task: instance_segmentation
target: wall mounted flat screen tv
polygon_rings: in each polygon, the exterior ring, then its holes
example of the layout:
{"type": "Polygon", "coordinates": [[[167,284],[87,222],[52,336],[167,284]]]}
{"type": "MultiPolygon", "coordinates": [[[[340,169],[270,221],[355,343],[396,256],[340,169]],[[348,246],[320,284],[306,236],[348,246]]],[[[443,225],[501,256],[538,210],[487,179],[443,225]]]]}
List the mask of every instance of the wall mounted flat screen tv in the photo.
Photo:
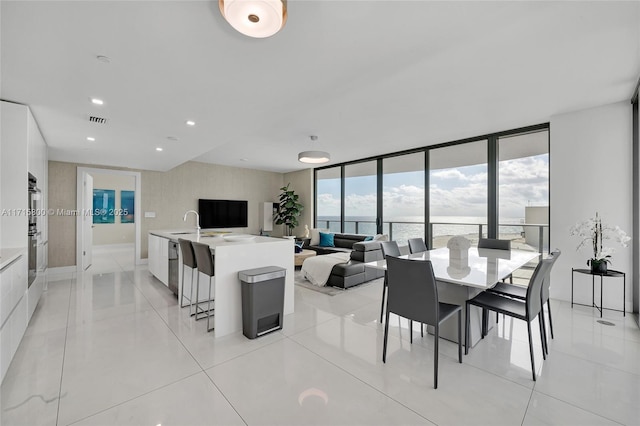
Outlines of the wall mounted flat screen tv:
{"type": "Polygon", "coordinates": [[[198,207],[200,218],[200,225],[203,229],[212,228],[246,228],[248,225],[248,202],[239,200],[227,200],[199,199],[198,207]]]}

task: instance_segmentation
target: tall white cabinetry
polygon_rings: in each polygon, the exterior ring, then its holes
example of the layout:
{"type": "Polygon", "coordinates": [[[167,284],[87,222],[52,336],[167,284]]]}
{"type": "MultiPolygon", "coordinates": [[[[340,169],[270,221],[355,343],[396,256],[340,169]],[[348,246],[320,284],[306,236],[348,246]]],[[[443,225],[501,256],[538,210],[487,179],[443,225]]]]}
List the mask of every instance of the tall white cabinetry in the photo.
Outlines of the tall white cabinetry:
{"type": "Polygon", "coordinates": [[[0,381],[2,380],[16,351],[45,286],[45,273],[47,265],[48,226],[45,212],[48,205],[48,161],[47,146],[34,118],[29,108],[24,105],[1,101],[0,106],[1,129],[0,150],[0,209],[3,213],[0,217],[0,325],[0,381]],[[28,287],[28,211],[29,206],[28,185],[28,176],[29,172],[36,177],[38,187],[41,191],[38,209],[37,226],[40,233],[37,242],[39,256],[36,260],[37,275],[34,282],[28,287]]]}

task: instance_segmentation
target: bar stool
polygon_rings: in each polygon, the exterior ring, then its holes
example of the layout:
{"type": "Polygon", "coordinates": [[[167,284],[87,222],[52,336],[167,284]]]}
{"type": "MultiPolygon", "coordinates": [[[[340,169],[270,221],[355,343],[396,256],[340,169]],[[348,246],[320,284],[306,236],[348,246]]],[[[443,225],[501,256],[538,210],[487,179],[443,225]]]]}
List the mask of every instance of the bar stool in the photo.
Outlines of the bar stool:
{"type": "Polygon", "coordinates": [[[214,266],[213,257],[209,245],[195,242],[191,242],[195,256],[197,266],[198,274],[196,287],[195,312],[196,321],[205,317],[198,317],[199,314],[205,314],[207,319],[207,330],[208,332],[214,329],[214,327],[210,327],[210,319],[212,315],[211,300],[212,279],[214,275],[214,266]],[[207,309],[205,310],[199,307],[199,289],[200,273],[207,275],[209,278],[209,284],[207,305],[207,309]]]}
{"type": "Polygon", "coordinates": [[[192,315],[193,284],[193,279],[195,271],[197,267],[195,256],[191,242],[191,241],[179,238],[178,241],[180,247],[182,259],[182,272],[181,295],[181,299],[180,304],[181,308],[186,307],[183,303],[185,298],[184,286],[185,278],[185,266],[191,268],[191,274],[190,295],[188,299],[190,310],[190,315],[192,315]]]}

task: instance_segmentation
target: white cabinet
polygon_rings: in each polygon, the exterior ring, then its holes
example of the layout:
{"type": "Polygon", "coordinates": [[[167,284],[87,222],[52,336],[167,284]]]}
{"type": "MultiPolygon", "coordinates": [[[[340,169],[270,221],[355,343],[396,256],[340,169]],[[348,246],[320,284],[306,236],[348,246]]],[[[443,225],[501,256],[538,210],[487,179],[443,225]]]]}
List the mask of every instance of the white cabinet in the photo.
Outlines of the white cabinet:
{"type": "Polygon", "coordinates": [[[28,139],[28,110],[26,106],[2,101],[0,116],[2,120],[0,125],[1,135],[1,143],[0,192],[3,196],[0,200],[0,208],[14,213],[0,216],[0,223],[2,231],[0,235],[0,248],[28,247],[28,218],[24,213],[28,207],[28,155],[27,151],[28,139]]]}
{"type": "Polygon", "coordinates": [[[25,257],[21,255],[15,260],[4,267],[0,272],[0,325],[5,323],[12,311],[26,292],[27,288],[27,270],[25,257]]]}
{"type": "Polygon", "coordinates": [[[168,286],[168,258],[169,240],[165,238],[150,234],[149,233],[148,254],[148,267],[151,274],[153,275],[164,284],[168,286]]]}
{"type": "Polygon", "coordinates": [[[45,278],[44,273],[39,272],[35,280],[28,289],[28,298],[27,302],[28,314],[28,320],[30,320],[34,313],[40,298],[44,290],[45,278]]]}
{"type": "Polygon", "coordinates": [[[2,322],[0,329],[0,381],[3,379],[14,355],[26,330],[28,322],[27,309],[27,273],[25,257],[21,254],[17,259],[10,263],[0,270],[0,300],[1,302],[0,315],[2,322]]]}
{"type": "MultiPolygon", "coordinates": [[[[48,208],[48,157],[47,146],[34,118],[29,108],[24,105],[3,101],[0,102],[1,132],[0,163],[0,192],[3,196],[0,200],[0,208],[19,213],[3,215],[0,219],[0,223],[2,230],[0,237],[0,248],[26,247],[28,243],[27,233],[28,225],[28,217],[24,213],[28,207],[27,186],[28,172],[37,178],[38,186],[41,190],[41,198],[39,208],[44,209],[48,208]]],[[[37,229],[41,232],[39,244],[43,247],[47,241],[48,232],[47,216],[41,215],[37,217],[37,229]]],[[[46,258],[42,264],[46,269],[46,258]]]]}

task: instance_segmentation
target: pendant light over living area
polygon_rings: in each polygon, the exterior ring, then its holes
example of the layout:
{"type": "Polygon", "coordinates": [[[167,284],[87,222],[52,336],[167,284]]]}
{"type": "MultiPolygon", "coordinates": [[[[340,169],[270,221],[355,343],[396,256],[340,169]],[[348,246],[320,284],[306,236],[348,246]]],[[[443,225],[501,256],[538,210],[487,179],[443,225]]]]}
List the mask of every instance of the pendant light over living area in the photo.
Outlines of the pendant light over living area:
{"type": "MultiPolygon", "coordinates": [[[[303,163],[314,164],[321,164],[330,161],[330,155],[328,152],[320,151],[303,151],[298,154],[298,161],[303,163]]],[[[315,135],[311,135],[310,138],[311,141],[316,141],[319,137],[315,135]]]]}
{"type": "Polygon", "coordinates": [[[256,38],[264,38],[272,36],[285,26],[287,18],[287,0],[219,0],[219,7],[223,16],[232,27],[241,33],[248,36],[256,38]]]}

